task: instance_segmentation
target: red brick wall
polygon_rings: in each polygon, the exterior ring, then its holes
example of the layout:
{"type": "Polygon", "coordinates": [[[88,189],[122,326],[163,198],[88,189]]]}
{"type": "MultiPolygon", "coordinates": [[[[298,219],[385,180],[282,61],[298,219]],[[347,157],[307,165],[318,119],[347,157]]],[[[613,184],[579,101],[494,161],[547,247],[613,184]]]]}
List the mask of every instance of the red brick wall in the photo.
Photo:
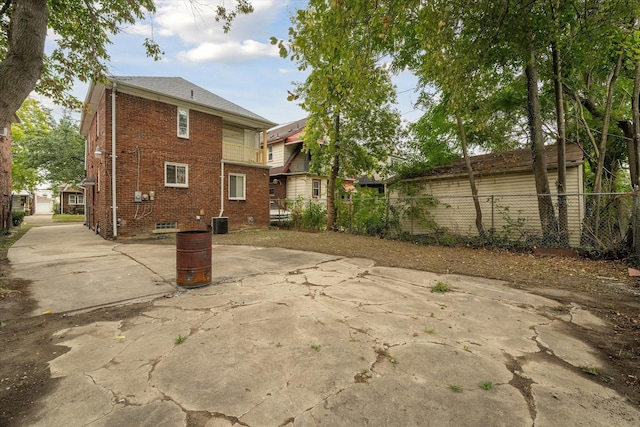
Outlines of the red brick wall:
{"type": "Polygon", "coordinates": [[[110,170],[110,156],[104,155],[99,159],[95,158],[94,153],[98,147],[110,150],[111,146],[111,129],[110,124],[111,100],[109,95],[101,99],[91,124],[87,138],[87,161],[85,174],[87,178],[95,179],[95,185],[85,187],[86,191],[87,221],[89,227],[99,233],[104,237],[112,237],[111,202],[110,187],[111,181],[107,173],[106,169],[110,170]]]}
{"type": "Polygon", "coordinates": [[[229,229],[237,229],[246,226],[252,225],[269,226],[269,172],[268,168],[257,168],[225,163],[225,203],[223,216],[229,218],[229,229]],[[228,200],[228,193],[229,174],[245,174],[246,184],[246,200],[228,200]]]}
{"type": "MultiPolygon", "coordinates": [[[[177,106],[157,101],[149,100],[117,91],[116,111],[117,129],[116,172],[118,235],[125,237],[151,234],[157,222],[176,222],[180,230],[210,229],[211,217],[218,216],[220,208],[220,177],[222,149],[222,118],[193,110],[189,111],[189,139],[177,138],[177,106]],[[188,188],[165,187],[164,178],[165,162],[188,164],[188,188]],[[151,191],[155,192],[154,200],[134,201],[135,190],[148,197],[151,191]]],[[[87,176],[94,176],[97,184],[87,191],[90,209],[90,224],[93,229],[99,228],[100,234],[106,237],[112,237],[111,202],[111,157],[104,155],[100,161],[94,159],[93,153],[97,145],[111,150],[111,93],[108,89],[98,111],[100,127],[106,129],[95,137],[95,117],[91,127],[88,152],[89,158],[87,176]]],[[[229,217],[229,228],[232,230],[248,223],[248,217],[253,217],[255,225],[268,226],[268,169],[245,166],[239,166],[232,170],[247,174],[247,200],[240,204],[225,200],[225,215],[229,217]]],[[[231,166],[226,164],[225,174],[231,173],[231,166]]],[[[225,199],[229,193],[225,190],[225,199]]]]}

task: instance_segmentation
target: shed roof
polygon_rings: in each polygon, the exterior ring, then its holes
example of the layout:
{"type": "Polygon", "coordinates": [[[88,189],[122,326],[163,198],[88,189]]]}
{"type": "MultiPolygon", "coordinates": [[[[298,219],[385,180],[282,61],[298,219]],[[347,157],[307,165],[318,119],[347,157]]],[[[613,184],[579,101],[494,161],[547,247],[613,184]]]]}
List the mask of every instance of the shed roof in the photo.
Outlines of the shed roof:
{"type": "MultiPolygon", "coordinates": [[[[479,175],[490,175],[494,174],[520,170],[532,170],[533,163],[531,149],[529,148],[523,148],[514,150],[480,155],[470,157],[473,172],[479,175]]],[[[466,174],[467,172],[464,159],[460,158],[453,161],[446,165],[440,166],[427,171],[420,177],[439,177],[466,174]]],[[[583,163],[583,152],[582,147],[576,144],[566,144],[566,163],[567,167],[576,166],[583,163]]],[[[557,169],[558,164],[557,159],[557,145],[545,146],[544,154],[548,169],[557,169]]]]}

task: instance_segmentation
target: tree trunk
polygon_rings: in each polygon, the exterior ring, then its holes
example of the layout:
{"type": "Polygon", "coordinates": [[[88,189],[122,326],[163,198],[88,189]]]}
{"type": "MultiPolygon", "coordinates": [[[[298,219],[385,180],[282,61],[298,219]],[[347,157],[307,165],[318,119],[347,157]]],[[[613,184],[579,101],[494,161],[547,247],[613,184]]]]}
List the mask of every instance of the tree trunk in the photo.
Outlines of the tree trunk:
{"type": "Polygon", "coordinates": [[[340,166],[340,118],[338,114],[334,118],[335,133],[334,150],[333,160],[331,165],[327,191],[327,230],[336,231],[337,205],[335,196],[336,190],[336,182],[339,174],[340,166]]]}
{"type": "Polygon", "coordinates": [[[624,55],[624,49],[619,55],[613,72],[610,77],[608,85],[608,89],[603,120],[601,141],[599,142],[598,153],[599,153],[593,191],[596,195],[596,201],[597,199],[597,194],[602,192],[602,180],[608,135],[608,130],[610,121],[614,90],[617,79],[621,68],[624,55]]]}
{"type": "MultiPolygon", "coordinates": [[[[566,188],[566,131],[562,79],[560,54],[556,41],[551,42],[552,52],[552,57],[554,76],[555,102],[556,106],[557,140],[557,152],[558,174],[557,188],[558,200],[559,243],[563,246],[568,246],[568,218],[566,188]]],[[[554,20],[557,20],[557,15],[554,11],[554,20]]]]}
{"type": "Polygon", "coordinates": [[[476,217],[475,224],[480,237],[485,240],[486,236],[486,233],[483,226],[482,219],[482,212],[478,197],[478,193],[473,172],[473,171],[468,153],[465,129],[460,114],[456,110],[456,118],[459,131],[462,150],[468,175],[476,213],[476,217]]]}
{"type": "Polygon", "coordinates": [[[631,103],[632,107],[632,118],[633,122],[632,131],[632,140],[630,141],[629,158],[630,169],[636,173],[632,175],[632,186],[636,191],[640,185],[640,60],[638,60],[635,67],[634,86],[631,103]]]}
{"type": "Polygon", "coordinates": [[[20,0],[13,2],[10,22],[8,50],[5,58],[0,64],[0,117],[0,127],[6,126],[13,121],[13,117],[23,102],[34,88],[41,74],[43,68],[44,48],[47,31],[49,12],[47,5],[47,0],[20,0]]]}
{"type": "Polygon", "coordinates": [[[634,86],[632,98],[633,137],[629,144],[629,164],[635,166],[635,177],[632,173],[632,187],[634,191],[634,211],[632,227],[633,236],[632,241],[633,252],[636,256],[640,256],[640,226],[638,218],[637,198],[640,187],[640,96],[640,60],[637,60],[635,68],[634,86]]]}
{"type": "Polygon", "coordinates": [[[600,225],[600,212],[601,200],[602,184],[604,165],[606,154],[606,149],[608,137],[608,132],[611,114],[614,90],[617,79],[622,65],[624,54],[624,48],[619,54],[615,68],[610,77],[608,85],[608,89],[603,120],[601,140],[598,149],[599,156],[598,156],[593,189],[594,197],[594,211],[592,227],[593,233],[596,241],[598,241],[598,237],[600,225]]]}
{"type": "Polygon", "coordinates": [[[528,98],[527,106],[528,112],[528,125],[530,134],[533,166],[536,187],[536,191],[538,195],[538,205],[539,213],[543,235],[546,241],[556,238],[558,228],[549,187],[546,161],[544,151],[544,144],[542,132],[541,112],[538,89],[538,78],[535,54],[532,48],[530,48],[527,56],[525,71],[527,84],[528,98]]]}

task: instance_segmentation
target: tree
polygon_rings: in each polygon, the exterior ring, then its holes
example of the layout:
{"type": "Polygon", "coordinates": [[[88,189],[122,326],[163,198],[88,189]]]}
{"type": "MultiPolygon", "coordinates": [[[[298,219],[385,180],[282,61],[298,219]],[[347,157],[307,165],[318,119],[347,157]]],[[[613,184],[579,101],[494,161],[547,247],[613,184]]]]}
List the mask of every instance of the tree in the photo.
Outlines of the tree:
{"type": "Polygon", "coordinates": [[[17,189],[32,190],[38,184],[46,181],[55,186],[62,184],[77,184],[84,178],[84,140],[80,134],[78,124],[67,110],[60,120],[56,122],[53,118],[50,111],[37,101],[30,98],[24,102],[18,113],[21,122],[14,125],[12,150],[14,155],[12,169],[14,173],[13,187],[17,189]]]}
{"type": "Polygon", "coordinates": [[[78,123],[71,116],[68,111],[63,116],[48,133],[36,135],[25,139],[22,143],[29,149],[28,164],[33,167],[37,167],[43,179],[55,186],[63,184],[79,184],[84,176],[84,138],[80,135],[78,123]]]}
{"type": "Polygon", "coordinates": [[[41,136],[46,137],[55,125],[50,110],[46,109],[36,99],[28,98],[22,105],[17,114],[21,121],[12,126],[12,188],[15,190],[24,190],[31,191],[44,180],[38,172],[38,165],[33,162],[31,148],[28,143],[30,139],[41,136]]]}
{"type": "Polygon", "coordinates": [[[282,56],[290,56],[301,70],[312,69],[305,82],[298,84],[291,99],[300,99],[300,104],[309,114],[306,126],[304,140],[305,148],[312,154],[312,170],[328,173],[327,206],[327,229],[332,230],[335,224],[338,209],[336,196],[340,179],[378,169],[381,163],[385,162],[396,141],[400,122],[399,112],[393,108],[395,93],[388,70],[379,58],[380,40],[372,35],[384,25],[384,12],[367,0],[349,1],[310,0],[306,10],[299,11],[292,19],[293,27],[289,30],[290,37],[286,48],[284,42],[272,38],[272,43],[280,45],[282,56]]]}

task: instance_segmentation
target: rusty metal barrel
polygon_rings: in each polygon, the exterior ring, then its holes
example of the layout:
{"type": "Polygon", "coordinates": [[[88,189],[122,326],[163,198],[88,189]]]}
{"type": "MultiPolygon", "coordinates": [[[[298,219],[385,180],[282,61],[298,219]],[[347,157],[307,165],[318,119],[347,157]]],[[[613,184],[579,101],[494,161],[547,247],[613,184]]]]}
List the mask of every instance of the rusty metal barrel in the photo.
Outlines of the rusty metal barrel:
{"type": "Polygon", "coordinates": [[[188,287],[198,287],[205,286],[211,283],[212,273],[212,268],[211,264],[212,256],[212,239],[210,231],[200,230],[185,231],[176,233],[176,281],[179,286],[188,287]]]}

